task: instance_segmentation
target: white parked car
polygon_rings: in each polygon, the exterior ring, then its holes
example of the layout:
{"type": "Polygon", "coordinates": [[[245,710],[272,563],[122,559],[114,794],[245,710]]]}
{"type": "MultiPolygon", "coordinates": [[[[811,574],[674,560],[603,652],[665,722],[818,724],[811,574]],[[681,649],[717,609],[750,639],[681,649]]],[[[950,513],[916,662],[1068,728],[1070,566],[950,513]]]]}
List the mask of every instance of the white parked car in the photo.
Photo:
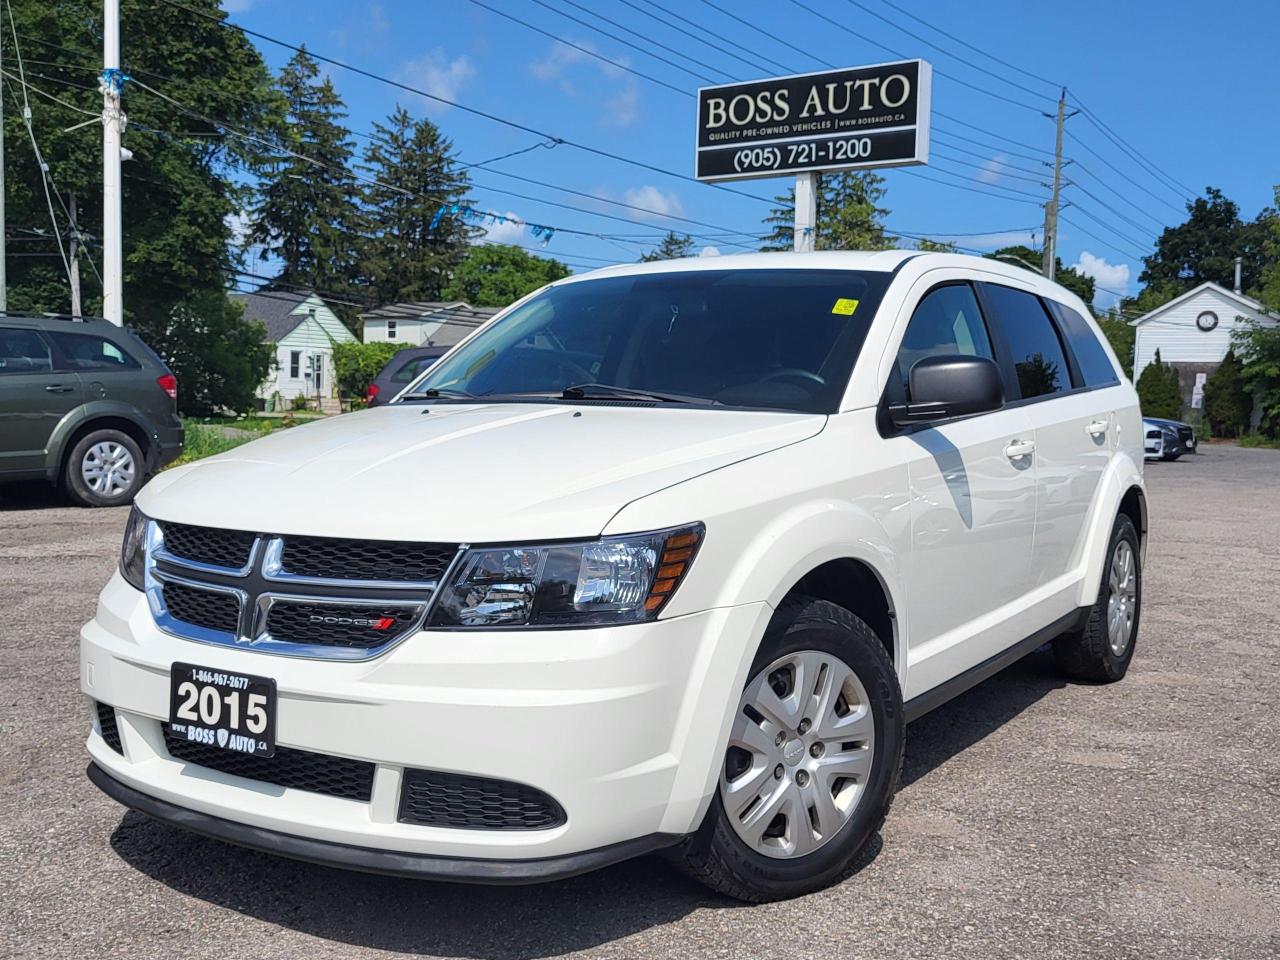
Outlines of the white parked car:
{"type": "Polygon", "coordinates": [[[505,884],[568,876],[661,849],[715,889],[746,901],[790,897],[845,879],[886,817],[903,761],[904,725],[1049,640],[1066,674],[1094,682],[1121,679],[1135,651],[1146,528],[1142,433],[1137,399],[1081,300],[1055,284],[990,259],[896,251],[731,256],[617,267],[559,281],[516,304],[472,335],[387,406],[295,428],[158,476],[138,496],[118,568],[81,636],[82,686],[92,711],[89,777],[120,803],[188,829],[273,853],[364,870],[505,884]]]}

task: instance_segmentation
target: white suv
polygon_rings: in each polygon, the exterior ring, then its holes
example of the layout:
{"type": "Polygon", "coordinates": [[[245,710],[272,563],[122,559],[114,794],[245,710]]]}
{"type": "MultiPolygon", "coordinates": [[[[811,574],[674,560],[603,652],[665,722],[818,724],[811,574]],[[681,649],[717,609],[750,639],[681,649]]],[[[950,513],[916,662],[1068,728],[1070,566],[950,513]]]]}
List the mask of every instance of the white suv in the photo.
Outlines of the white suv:
{"type": "Polygon", "coordinates": [[[715,889],[749,901],[793,896],[846,878],[885,818],[900,774],[905,724],[1047,641],[1070,677],[1111,682],[1125,675],[1137,635],[1146,526],[1141,422],[1137,399],[1083,303],[1064,289],[1014,266],[951,254],[829,252],[694,259],[605,269],[543,288],[484,325],[387,406],[273,434],[228,453],[161,474],[141,492],[126,531],[120,567],[81,634],[82,689],[91,701],[90,778],[116,800],[166,822],[257,849],[356,869],[509,884],[567,876],[662,849],[715,889]]]}

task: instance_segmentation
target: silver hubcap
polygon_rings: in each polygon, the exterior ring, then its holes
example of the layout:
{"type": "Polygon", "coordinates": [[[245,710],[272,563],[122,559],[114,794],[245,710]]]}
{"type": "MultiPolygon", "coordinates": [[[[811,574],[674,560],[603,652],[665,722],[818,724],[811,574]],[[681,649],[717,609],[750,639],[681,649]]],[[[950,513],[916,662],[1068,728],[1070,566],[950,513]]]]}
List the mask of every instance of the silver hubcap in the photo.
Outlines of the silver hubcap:
{"type": "Polygon", "coordinates": [[[720,785],[723,804],[734,831],[754,851],[773,858],[793,858],[809,854],[831,840],[851,817],[864,794],[874,755],[875,727],[866,690],[851,668],[831,654],[803,650],[775,660],[750,682],[742,696],[731,733],[720,785]]]}
{"type": "Polygon", "coordinates": [[[117,496],[125,492],[133,483],[136,466],[133,456],[125,445],[112,441],[102,441],[89,448],[82,461],[81,472],[86,485],[96,493],[105,496],[117,496]]]}
{"type": "Polygon", "coordinates": [[[1117,543],[1111,559],[1109,574],[1108,618],[1108,636],[1111,649],[1116,656],[1123,656],[1131,640],[1137,607],[1137,573],[1135,556],[1128,541],[1122,540],[1117,543]]]}

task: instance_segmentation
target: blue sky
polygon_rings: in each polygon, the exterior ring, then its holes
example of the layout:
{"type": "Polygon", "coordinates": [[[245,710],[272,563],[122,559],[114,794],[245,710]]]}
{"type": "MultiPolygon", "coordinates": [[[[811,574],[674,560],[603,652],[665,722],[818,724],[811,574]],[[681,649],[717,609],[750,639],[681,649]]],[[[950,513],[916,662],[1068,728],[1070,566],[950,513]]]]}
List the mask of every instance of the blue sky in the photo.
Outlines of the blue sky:
{"type": "MultiPolygon", "coordinates": [[[[1164,225],[1181,222],[1188,193],[1217,185],[1251,218],[1270,202],[1280,174],[1275,41],[1280,34],[1280,4],[1258,0],[1230,3],[1078,1],[1069,5],[987,0],[965,3],[932,0],[662,0],[604,0],[459,0],[339,2],[332,0],[226,0],[232,21],[544,132],[685,175],[693,170],[694,100],[683,92],[714,82],[794,72],[896,59],[887,49],[933,63],[935,122],[930,167],[886,171],[890,228],[938,237],[979,249],[1039,239],[1053,123],[1039,111],[1052,111],[1057,83],[1090,109],[1067,122],[1068,188],[1058,251],[1066,265],[1079,264],[1109,290],[1137,292],[1141,260],[1164,225]],[[501,16],[495,9],[649,76],[642,78],[501,16]],[[667,63],[625,45],[624,40],[653,51],[667,63]],[[771,38],[730,17],[727,11],[760,28],[771,38]]],[[[536,147],[540,138],[332,66],[328,71],[349,106],[352,129],[363,131],[399,103],[441,125],[464,162],[491,165],[473,170],[476,206],[523,221],[560,228],[544,249],[580,270],[608,262],[633,261],[667,227],[700,235],[697,246],[727,253],[756,244],[767,203],[564,146],[536,147]],[[588,195],[583,197],[501,175],[528,177],[588,195]],[[664,212],[709,224],[699,227],[663,216],[664,212]],[[608,199],[648,209],[644,213],[607,204],[608,199]],[[596,215],[611,214],[640,222],[626,223],[596,215]]],[[[529,229],[502,222],[491,229],[491,238],[539,249],[529,229]]],[[[732,185],[758,197],[770,197],[789,184],[781,178],[732,185]]],[[[268,62],[279,67],[290,52],[259,40],[268,62]]]]}

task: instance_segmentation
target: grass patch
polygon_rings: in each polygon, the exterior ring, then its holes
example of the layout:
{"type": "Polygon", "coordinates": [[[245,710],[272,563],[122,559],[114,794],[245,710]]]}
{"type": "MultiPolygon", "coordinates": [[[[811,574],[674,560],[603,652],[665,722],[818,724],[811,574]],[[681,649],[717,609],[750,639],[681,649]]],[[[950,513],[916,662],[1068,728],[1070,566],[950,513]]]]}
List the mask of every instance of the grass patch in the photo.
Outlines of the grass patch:
{"type": "Polygon", "coordinates": [[[1269,438],[1259,434],[1249,434],[1240,438],[1238,442],[1239,446],[1251,448],[1259,448],[1280,449],[1280,438],[1269,438]]]}
{"type": "Polygon", "coordinates": [[[184,418],[185,444],[182,455],[169,466],[178,466],[228,451],[276,430],[292,427],[306,419],[286,415],[281,417],[258,417],[254,416],[234,417],[184,418]]]}

